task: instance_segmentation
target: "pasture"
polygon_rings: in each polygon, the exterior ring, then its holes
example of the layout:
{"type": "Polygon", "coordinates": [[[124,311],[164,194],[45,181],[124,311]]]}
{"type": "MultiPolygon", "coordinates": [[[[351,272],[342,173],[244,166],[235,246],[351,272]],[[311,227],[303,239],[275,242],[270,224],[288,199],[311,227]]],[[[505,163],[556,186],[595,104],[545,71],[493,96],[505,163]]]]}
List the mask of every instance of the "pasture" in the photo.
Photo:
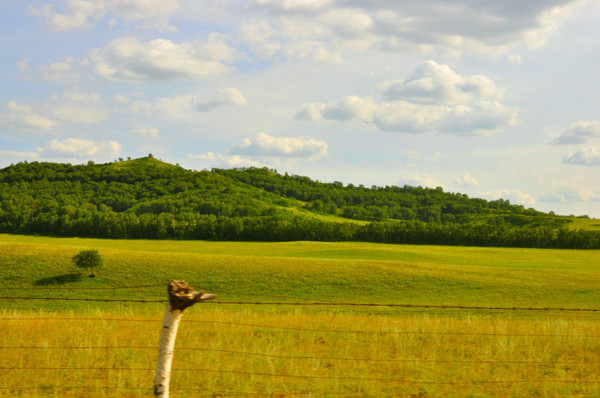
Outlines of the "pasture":
{"type": "Polygon", "coordinates": [[[24,300],[4,299],[0,300],[0,396],[55,397],[137,397],[150,396],[164,304],[151,301],[166,300],[166,283],[172,279],[185,279],[201,291],[217,293],[219,302],[279,302],[275,305],[203,303],[185,312],[178,339],[172,383],[172,396],[375,397],[413,396],[417,397],[600,396],[600,314],[596,312],[436,308],[362,307],[331,305],[294,305],[290,303],[338,302],[454,306],[600,309],[600,251],[585,251],[419,246],[352,243],[297,242],[277,243],[107,240],[0,235],[0,289],[3,297],[45,298],[24,300]],[[98,249],[106,264],[94,279],[75,269],[69,259],[81,249],[98,249]],[[57,298],[81,298],[122,301],[64,301],[57,298]]]}

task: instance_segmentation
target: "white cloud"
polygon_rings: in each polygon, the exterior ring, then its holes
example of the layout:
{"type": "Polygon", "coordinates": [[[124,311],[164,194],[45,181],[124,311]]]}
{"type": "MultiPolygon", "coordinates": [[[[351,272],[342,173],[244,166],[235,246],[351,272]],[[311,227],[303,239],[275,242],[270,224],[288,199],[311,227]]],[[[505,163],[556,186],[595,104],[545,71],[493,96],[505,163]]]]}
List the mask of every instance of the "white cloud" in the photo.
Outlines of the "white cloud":
{"type": "Polygon", "coordinates": [[[138,136],[147,137],[158,137],[160,132],[157,128],[136,128],[138,129],[134,129],[130,130],[130,133],[138,136]]]}
{"type": "MultiPolygon", "coordinates": [[[[253,44],[277,43],[280,48],[298,48],[305,42],[318,42],[331,53],[353,47],[352,43],[361,42],[367,48],[394,51],[411,48],[429,51],[436,49],[456,55],[465,52],[495,54],[508,53],[513,49],[525,45],[530,48],[538,48],[544,45],[549,37],[560,27],[561,21],[569,15],[571,11],[586,2],[581,0],[543,0],[528,2],[512,2],[493,0],[483,3],[477,0],[467,0],[458,2],[451,0],[439,0],[411,2],[406,1],[318,0],[252,0],[246,10],[253,24],[267,23],[273,27],[268,41],[260,41],[253,44]],[[312,28],[306,30],[301,38],[285,27],[311,24],[312,28]]],[[[296,57],[296,51],[278,53],[283,56],[296,57]]],[[[518,56],[512,56],[512,62],[519,62],[518,56]]]]}
{"type": "MultiPolygon", "coordinates": [[[[107,14],[121,19],[126,23],[139,23],[138,28],[147,29],[151,28],[161,30],[173,31],[177,30],[169,21],[172,14],[181,9],[178,0],[95,0],[91,1],[79,0],[66,0],[63,12],[56,11],[53,5],[47,4],[39,8],[30,5],[29,10],[35,15],[45,18],[49,29],[56,31],[66,31],[91,28],[95,23],[103,19],[107,14]]],[[[109,21],[109,27],[114,26],[117,22],[114,18],[109,21]]]]}
{"type": "Polygon", "coordinates": [[[596,166],[600,166],[600,152],[598,152],[595,146],[588,146],[590,147],[581,148],[581,150],[576,152],[571,152],[563,159],[563,163],[574,165],[596,166]]]}
{"type": "Polygon", "coordinates": [[[40,157],[49,158],[65,158],[69,157],[82,158],[112,158],[118,155],[121,150],[121,145],[117,142],[112,140],[108,141],[102,141],[96,142],[91,140],[81,139],[69,138],[60,141],[55,139],[46,144],[46,146],[38,149],[40,157]]]}
{"type": "Polygon", "coordinates": [[[503,127],[514,126],[518,124],[518,112],[517,108],[509,108],[497,102],[483,101],[472,106],[464,106],[462,105],[452,108],[441,117],[438,124],[438,130],[453,133],[475,133],[484,135],[498,131],[503,127]]]}
{"type": "Polygon", "coordinates": [[[240,33],[241,40],[247,44],[252,54],[263,58],[288,59],[293,58],[323,64],[337,64],[342,62],[341,48],[330,40],[328,30],[318,23],[310,19],[306,20],[289,18],[274,21],[270,20],[262,20],[258,21],[254,19],[242,22],[240,33]]]}
{"type": "Polygon", "coordinates": [[[244,107],[247,105],[247,101],[242,92],[237,89],[233,88],[225,88],[223,89],[219,89],[217,93],[211,98],[207,100],[199,101],[193,104],[193,107],[197,110],[205,112],[221,106],[228,105],[240,107],[244,107]]]}
{"type": "Polygon", "coordinates": [[[201,154],[189,154],[186,156],[190,159],[202,160],[204,164],[208,164],[214,167],[276,167],[282,163],[282,159],[293,160],[301,159],[312,161],[328,155],[328,148],[326,142],[304,137],[275,137],[264,133],[260,133],[253,139],[245,139],[220,154],[216,154],[212,152],[208,152],[201,154]]]}
{"type": "Polygon", "coordinates": [[[19,162],[25,160],[35,160],[39,159],[39,154],[36,152],[11,151],[10,151],[0,150],[0,157],[5,161],[9,160],[19,162]]]}
{"type": "Polygon", "coordinates": [[[192,120],[198,117],[198,112],[195,112],[194,105],[197,101],[195,95],[185,94],[180,94],[170,97],[163,97],[157,98],[153,101],[141,100],[135,100],[131,102],[130,111],[146,119],[154,119],[158,117],[171,119],[184,120],[192,120]]]}
{"type": "Polygon", "coordinates": [[[60,31],[67,31],[77,29],[88,28],[93,25],[93,21],[101,19],[105,13],[105,5],[103,0],[88,1],[80,0],[66,0],[65,7],[66,12],[62,13],[55,11],[53,6],[49,4],[44,5],[39,9],[30,5],[29,10],[35,15],[46,18],[48,26],[51,30],[60,31]]]}
{"type": "Polygon", "coordinates": [[[290,11],[313,11],[321,9],[330,4],[333,3],[333,0],[254,0],[252,3],[257,6],[269,8],[273,10],[290,11]]]}
{"type": "Polygon", "coordinates": [[[588,142],[592,138],[600,137],[600,122],[596,121],[579,121],[573,124],[558,137],[549,144],[555,145],[582,144],[588,142]]]}
{"type": "Polygon", "coordinates": [[[253,139],[246,138],[226,151],[224,155],[241,155],[263,157],[290,157],[314,159],[328,155],[328,145],[323,141],[302,137],[274,137],[262,132],[253,139]]]}
{"type": "MultiPolygon", "coordinates": [[[[180,94],[169,97],[163,97],[157,98],[152,101],[144,100],[131,100],[130,109],[131,112],[147,119],[153,119],[159,117],[182,120],[197,120],[201,117],[198,111],[206,112],[218,107],[225,106],[231,106],[242,107],[246,106],[247,101],[241,92],[235,88],[219,89],[210,99],[199,101],[196,95],[188,94],[180,94]]],[[[125,97],[129,100],[131,98],[125,97]]],[[[126,98],[119,98],[123,100],[126,98]]]]}
{"type": "Polygon", "coordinates": [[[96,124],[109,119],[109,112],[100,96],[95,93],[86,93],[71,91],[64,91],[61,95],[53,94],[50,98],[47,106],[51,109],[55,118],[61,121],[88,124],[96,124]]]}
{"type": "Polygon", "coordinates": [[[479,187],[479,182],[472,176],[468,172],[463,175],[456,178],[455,181],[456,185],[460,186],[461,187],[479,187]]]}
{"type": "Polygon", "coordinates": [[[497,102],[483,102],[471,107],[462,105],[455,107],[415,104],[403,101],[376,103],[369,97],[364,98],[356,97],[345,97],[340,100],[328,103],[307,103],[296,114],[296,118],[312,121],[326,119],[342,121],[349,120],[354,120],[362,122],[368,125],[373,124],[381,130],[403,132],[419,132],[434,131],[465,134],[478,134],[485,135],[496,132],[503,127],[516,125],[518,121],[518,110],[514,108],[509,108],[497,102]]]}
{"type": "Polygon", "coordinates": [[[374,102],[372,98],[362,98],[355,96],[348,96],[339,100],[326,103],[310,103],[304,104],[302,109],[296,113],[296,117],[300,119],[311,120],[318,120],[327,119],[343,121],[348,120],[357,120],[371,121],[375,112],[378,107],[374,102]]]}
{"type": "Polygon", "coordinates": [[[456,73],[447,65],[439,64],[433,60],[429,60],[419,66],[407,80],[388,81],[380,83],[378,87],[386,99],[393,100],[405,100],[412,102],[431,104],[461,104],[468,103],[474,100],[486,100],[501,99],[504,91],[499,89],[490,78],[483,75],[476,75],[464,77],[456,73]]]}
{"type": "Polygon", "coordinates": [[[525,193],[518,189],[496,189],[498,190],[493,190],[481,192],[477,192],[477,196],[482,197],[486,199],[492,200],[503,199],[508,199],[511,203],[518,204],[526,206],[533,206],[536,202],[533,196],[525,193]]]}
{"type": "Polygon", "coordinates": [[[215,154],[212,152],[208,152],[204,154],[188,154],[186,158],[199,160],[207,162],[213,167],[225,167],[229,168],[236,167],[269,167],[270,165],[265,164],[260,161],[237,155],[230,156],[221,154],[215,154]]]}
{"type": "Polygon", "coordinates": [[[44,81],[62,83],[75,83],[81,80],[83,71],[85,71],[86,67],[72,57],[68,57],[61,61],[52,62],[46,65],[41,65],[38,67],[38,71],[41,77],[44,81]]]}
{"type": "Polygon", "coordinates": [[[520,55],[514,54],[509,54],[508,57],[508,61],[512,64],[517,65],[521,65],[522,63],[522,59],[520,55]]]}
{"type": "Polygon", "coordinates": [[[16,64],[21,73],[27,73],[29,69],[30,65],[29,64],[31,60],[29,57],[26,57],[20,60],[21,61],[16,62],[16,64]]]}
{"type": "Polygon", "coordinates": [[[518,108],[507,108],[499,102],[489,98],[500,98],[502,93],[489,78],[482,75],[463,77],[455,73],[446,65],[440,65],[433,61],[428,61],[420,66],[410,79],[406,81],[384,82],[378,86],[391,101],[378,103],[370,97],[347,96],[339,100],[326,103],[313,102],[305,104],[296,114],[296,118],[312,121],[325,119],[342,121],[355,120],[388,131],[411,132],[438,131],[452,133],[485,135],[496,132],[505,126],[515,126],[518,122],[518,108]]]}
{"type": "Polygon", "coordinates": [[[409,80],[381,83],[378,87],[388,99],[397,100],[393,102],[375,103],[373,99],[351,96],[327,104],[319,103],[307,103],[297,114],[298,118],[309,120],[329,119],[338,120],[357,120],[374,124],[382,130],[413,132],[432,130],[466,133],[475,132],[482,133],[493,132],[506,125],[513,125],[517,123],[517,110],[508,108],[497,102],[481,101],[484,99],[501,97],[502,93],[488,77],[478,75],[465,78],[455,73],[446,65],[441,65],[433,61],[428,61],[418,67],[409,80]],[[474,106],[460,105],[454,106],[440,105],[445,103],[464,104],[475,101],[474,106]]]}
{"type": "Polygon", "coordinates": [[[131,102],[130,96],[129,98],[128,96],[121,94],[117,94],[111,98],[112,101],[118,104],[127,104],[131,102]]]}
{"type": "Polygon", "coordinates": [[[172,14],[179,10],[181,7],[178,0],[113,0],[108,2],[108,7],[111,14],[120,18],[128,23],[135,22],[141,22],[140,28],[148,29],[151,28],[160,30],[173,31],[177,30],[175,26],[171,25],[169,21],[172,14]]]}
{"type": "Polygon", "coordinates": [[[332,11],[325,14],[321,17],[321,21],[327,26],[331,27],[335,32],[344,37],[352,38],[362,34],[370,29],[373,25],[373,21],[369,15],[365,12],[353,9],[340,9],[338,10],[332,11]]]}
{"type": "Polygon", "coordinates": [[[572,185],[567,186],[559,186],[548,189],[538,196],[538,200],[543,202],[556,203],[583,202],[596,201],[600,200],[600,196],[599,192],[587,187],[583,187],[572,185]]]}
{"type": "Polygon", "coordinates": [[[408,175],[400,180],[400,185],[406,185],[427,187],[432,188],[441,187],[445,190],[447,190],[447,186],[444,184],[437,181],[431,174],[427,173],[420,174],[416,173],[414,174],[408,175]]]}
{"type": "Polygon", "coordinates": [[[416,150],[412,150],[413,149],[406,151],[406,153],[404,155],[407,159],[412,160],[420,160],[422,159],[421,154],[416,150]]]}
{"type": "Polygon", "coordinates": [[[94,64],[94,71],[107,80],[130,82],[157,81],[169,81],[184,78],[204,78],[221,75],[230,71],[230,67],[224,64],[235,59],[234,50],[228,46],[220,35],[212,33],[206,41],[175,43],[166,39],[156,39],[143,43],[132,37],[121,38],[110,41],[105,47],[90,50],[90,58],[94,64]]]}
{"type": "Polygon", "coordinates": [[[0,126],[11,129],[30,131],[41,130],[48,130],[57,125],[57,121],[43,115],[28,105],[21,104],[15,101],[9,101],[6,105],[7,111],[0,112],[0,126]]]}
{"type": "Polygon", "coordinates": [[[33,131],[36,130],[48,130],[63,122],[67,122],[87,124],[95,124],[109,119],[109,112],[102,99],[97,93],[87,93],[72,91],[65,91],[61,94],[54,93],[44,102],[36,104],[32,106],[19,103],[15,101],[9,101],[6,105],[7,111],[0,112],[0,125],[12,129],[33,131]]]}

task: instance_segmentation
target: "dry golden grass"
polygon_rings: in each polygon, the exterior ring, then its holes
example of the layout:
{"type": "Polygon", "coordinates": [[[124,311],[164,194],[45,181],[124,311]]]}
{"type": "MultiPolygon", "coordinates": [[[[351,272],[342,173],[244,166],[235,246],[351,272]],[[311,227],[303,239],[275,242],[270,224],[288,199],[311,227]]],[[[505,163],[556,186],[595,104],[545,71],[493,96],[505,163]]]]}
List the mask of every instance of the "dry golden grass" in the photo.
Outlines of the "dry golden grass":
{"type": "MultiPolygon", "coordinates": [[[[600,372],[600,322],[593,316],[537,316],[518,315],[474,316],[451,312],[444,314],[354,314],[327,311],[313,312],[297,309],[233,310],[203,305],[187,310],[180,328],[171,385],[173,397],[267,396],[280,397],[304,396],[315,397],[399,397],[403,396],[436,397],[591,397],[600,395],[600,385],[597,377],[600,372]]],[[[107,312],[96,310],[73,312],[5,312],[0,315],[0,334],[1,357],[0,397],[143,397],[151,394],[162,312],[143,307],[141,313],[130,309],[107,312]],[[57,370],[53,368],[99,368],[57,370]],[[69,318],[95,318],[74,320],[69,318]]]]}

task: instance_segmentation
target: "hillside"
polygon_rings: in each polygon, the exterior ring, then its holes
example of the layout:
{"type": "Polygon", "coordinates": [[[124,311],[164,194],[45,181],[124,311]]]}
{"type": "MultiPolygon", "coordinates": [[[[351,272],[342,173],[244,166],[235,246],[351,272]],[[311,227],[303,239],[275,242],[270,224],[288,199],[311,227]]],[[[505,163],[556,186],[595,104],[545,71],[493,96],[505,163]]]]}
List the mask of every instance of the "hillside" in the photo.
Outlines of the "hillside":
{"type": "Polygon", "coordinates": [[[441,188],[434,189],[406,186],[366,187],[314,181],[307,177],[277,173],[273,170],[252,168],[226,170],[192,171],[150,157],[104,164],[76,165],[34,162],[17,164],[0,170],[0,232],[28,234],[122,238],[281,241],[299,240],[342,241],[353,240],[402,243],[426,243],[459,245],[600,248],[600,233],[566,228],[574,220],[510,204],[507,200],[489,201],[471,198],[464,194],[443,192],[441,188]]]}

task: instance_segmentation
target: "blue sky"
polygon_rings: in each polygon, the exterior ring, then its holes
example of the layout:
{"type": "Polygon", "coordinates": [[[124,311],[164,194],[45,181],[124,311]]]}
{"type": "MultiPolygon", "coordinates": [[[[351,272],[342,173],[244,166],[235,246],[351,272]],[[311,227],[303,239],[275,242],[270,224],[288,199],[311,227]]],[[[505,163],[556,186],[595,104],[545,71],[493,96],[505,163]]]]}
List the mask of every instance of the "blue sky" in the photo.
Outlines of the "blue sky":
{"type": "Polygon", "coordinates": [[[148,155],[189,168],[264,166],[321,180],[370,185],[422,185],[489,199],[505,198],[514,203],[556,213],[600,217],[600,78],[600,0],[541,0],[528,2],[512,0],[305,0],[64,0],[0,1],[0,168],[23,160],[82,163],[148,155]]]}

